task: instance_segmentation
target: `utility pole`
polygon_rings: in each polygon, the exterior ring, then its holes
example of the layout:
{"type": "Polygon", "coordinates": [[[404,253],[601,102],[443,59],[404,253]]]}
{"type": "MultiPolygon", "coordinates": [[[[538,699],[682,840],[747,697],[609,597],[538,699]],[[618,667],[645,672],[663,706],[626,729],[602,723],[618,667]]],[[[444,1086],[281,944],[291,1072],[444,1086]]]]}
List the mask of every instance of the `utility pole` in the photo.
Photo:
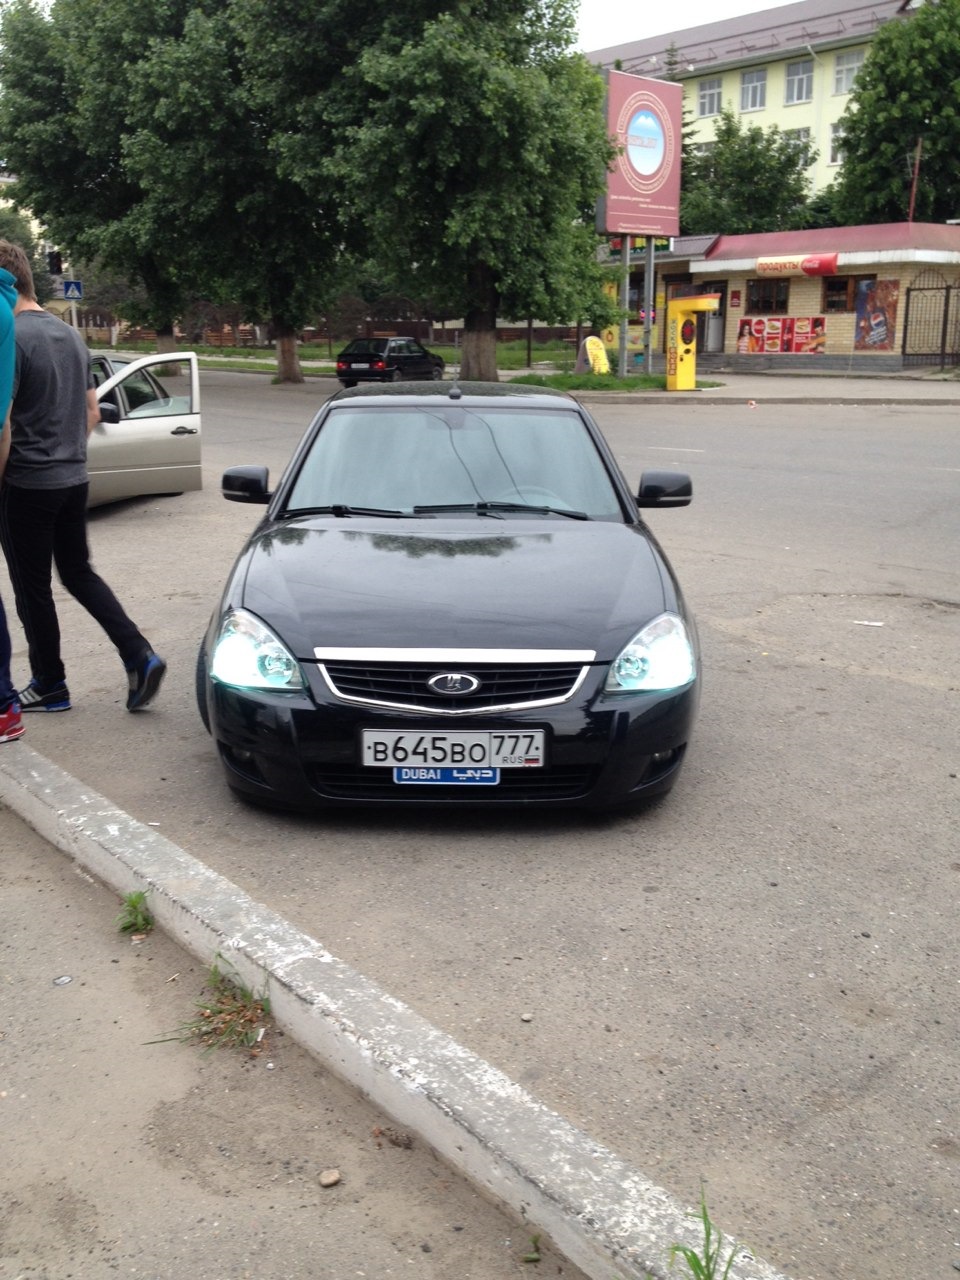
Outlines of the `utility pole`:
{"type": "Polygon", "coordinates": [[[922,134],[917,140],[914,159],[909,203],[908,220],[908,224],[913,222],[920,166],[922,147],[922,134]]]}

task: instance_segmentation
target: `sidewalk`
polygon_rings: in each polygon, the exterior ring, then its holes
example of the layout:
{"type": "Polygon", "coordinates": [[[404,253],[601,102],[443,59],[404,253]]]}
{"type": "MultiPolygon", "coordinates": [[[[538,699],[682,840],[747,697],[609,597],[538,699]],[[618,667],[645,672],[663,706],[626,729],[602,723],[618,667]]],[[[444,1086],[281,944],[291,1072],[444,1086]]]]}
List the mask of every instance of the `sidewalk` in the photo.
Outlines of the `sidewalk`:
{"type": "MultiPolygon", "coordinates": [[[[338,1280],[406,1274],[433,1280],[500,1280],[524,1273],[533,1235],[552,1242],[546,1273],[577,1280],[667,1280],[671,1245],[702,1246],[695,1215],[637,1170],[229,881],[20,742],[0,752],[0,834],[5,891],[0,900],[0,979],[5,989],[0,1044],[0,1105],[4,1119],[1,1182],[9,1208],[0,1219],[0,1274],[22,1280],[106,1280],[118,1270],[157,1279],[184,1274],[203,1280],[338,1280]],[[248,990],[268,997],[275,1028],[266,1059],[239,1060],[177,1044],[149,1045],[192,1019],[210,965],[225,961],[248,990]],[[101,885],[121,896],[144,889],[159,930],[134,951],[110,929],[120,904],[101,885]],[[349,1176],[342,1187],[321,1188],[319,1174],[334,1167],[349,1176]],[[59,864],[37,835],[73,859],[59,864]]],[[[785,1280],[762,1260],[744,1256],[730,1269],[731,1280],[785,1280]]]]}
{"type": "Polygon", "coordinates": [[[590,404],[636,402],[718,404],[740,403],[751,407],[766,404],[804,404],[814,401],[835,404],[870,404],[893,403],[960,406],[960,377],[937,374],[860,375],[837,373],[808,373],[788,374],[779,372],[737,373],[710,371],[698,375],[698,382],[715,384],[684,392],[646,391],[628,393],[612,392],[573,392],[576,398],[590,404]]]}
{"type": "MultiPolygon", "coordinates": [[[[272,1025],[256,1059],[239,1049],[205,1050],[177,1039],[177,1029],[195,1020],[208,969],[159,930],[133,943],[117,931],[120,898],[55,850],[8,809],[0,813],[0,987],[0,1275],[7,1280],[107,1280],[120,1275],[147,1280],[240,1280],[385,1280],[398,1275],[423,1280],[529,1280],[532,1231],[505,1215],[438,1159],[417,1133],[397,1125],[272,1025]],[[319,1180],[325,1170],[336,1170],[341,1181],[326,1189],[319,1180]]],[[[544,1242],[537,1274],[586,1279],[544,1242]]],[[[0,769],[29,750],[15,744],[1,747],[0,769]]]]}

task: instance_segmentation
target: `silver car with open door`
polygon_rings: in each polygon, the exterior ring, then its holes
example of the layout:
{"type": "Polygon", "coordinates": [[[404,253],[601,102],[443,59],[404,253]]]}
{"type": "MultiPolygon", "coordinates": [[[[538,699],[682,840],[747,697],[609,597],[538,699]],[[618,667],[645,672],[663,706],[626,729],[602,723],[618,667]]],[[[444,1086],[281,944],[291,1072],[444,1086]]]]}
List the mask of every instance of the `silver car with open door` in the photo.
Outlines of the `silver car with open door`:
{"type": "Polygon", "coordinates": [[[142,495],[179,493],[202,488],[200,391],[197,355],[193,352],[156,353],[130,361],[110,353],[94,353],[91,361],[102,418],[90,436],[88,454],[91,507],[142,495]]]}

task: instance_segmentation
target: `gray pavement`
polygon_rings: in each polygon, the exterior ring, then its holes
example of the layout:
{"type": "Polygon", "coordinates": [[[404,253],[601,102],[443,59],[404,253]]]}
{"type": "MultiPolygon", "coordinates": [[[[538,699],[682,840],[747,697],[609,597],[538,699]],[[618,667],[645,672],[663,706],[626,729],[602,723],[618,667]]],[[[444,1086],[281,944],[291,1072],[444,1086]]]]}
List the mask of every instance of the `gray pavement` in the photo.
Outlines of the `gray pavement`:
{"type": "Polygon", "coordinates": [[[725,404],[741,401],[747,409],[766,404],[795,404],[816,403],[840,404],[889,403],[960,404],[960,375],[935,373],[887,375],[793,374],[776,372],[730,373],[723,371],[700,371],[697,380],[704,384],[713,383],[688,392],[662,392],[608,393],[598,392],[574,393],[578,399],[594,401],[604,396],[609,404],[621,397],[631,400],[654,400],[675,404],[686,398],[697,402],[725,404]]]}
{"type": "MultiPolygon", "coordinates": [[[[494,1069],[469,1053],[227,881],[57,768],[22,741],[0,748],[0,842],[4,847],[3,1010],[0,1056],[6,1210],[0,1212],[0,1276],[107,1276],[120,1265],[132,1275],[325,1276],[406,1274],[495,1278],[517,1274],[530,1233],[542,1231],[559,1249],[545,1274],[665,1277],[670,1243],[698,1239],[684,1208],[494,1069]],[[183,1022],[209,963],[226,953],[248,986],[269,991],[284,1063],[295,1062],[282,1089],[264,1063],[199,1065],[181,1044],[143,1048],[144,1041],[183,1022]],[[109,928],[116,905],[102,885],[119,894],[146,887],[163,933],[134,951],[109,928]],[[383,1118],[414,1139],[421,1166],[391,1164],[391,1178],[415,1188],[412,1204],[374,1195],[376,1166],[401,1157],[368,1138],[383,1118]],[[266,1132],[247,1145],[241,1180],[248,1198],[229,1205],[224,1188],[234,1185],[231,1146],[251,1135],[236,1125],[238,1111],[258,1127],[285,1135],[276,1152],[266,1132]],[[324,1144],[312,1133],[307,1158],[295,1142],[305,1117],[332,1113],[357,1115],[324,1144]],[[339,1218],[316,1180],[318,1170],[339,1164],[354,1212],[339,1218]],[[100,1179],[114,1191],[139,1180],[140,1194],[121,1213],[92,1191],[100,1179]],[[143,1231],[153,1252],[165,1234],[145,1224],[160,1204],[171,1215],[168,1252],[144,1259],[143,1231]],[[189,1178],[197,1197],[189,1211],[166,1174],[192,1153],[189,1178]],[[425,1207],[432,1178],[458,1206],[432,1217],[425,1207]],[[207,1117],[199,1135],[182,1119],[193,1107],[207,1117]],[[157,1140],[160,1105],[173,1141],[157,1140]],[[44,840],[73,861],[50,862],[44,840]],[[469,1211],[473,1242],[457,1232],[469,1211]],[[377,1111],[353,1112],[364,1094],[377,1111]],[[487,1201],[498,1201],[512,1217],[500,1219],[487,1201]],[[276,1178],[294,1193],[274,1196],[276,1178]],[[349,1187],[351,1166],[364,1193],[349,1187]],[[276,1237],[296,1242],[277,1253],[276,1237]]],[[[717,389],[669,395],[763,403],[960,402],[960,381],[935,377],[855,378],[717,374],[717,389]]],[[[730,1273],[738,1280],[774,1280],[774,1272],[759,1260],[744,1259],[730,1273]]],[[[658,399],[661,393],[635,393],[629,400],[658,399]]]]}

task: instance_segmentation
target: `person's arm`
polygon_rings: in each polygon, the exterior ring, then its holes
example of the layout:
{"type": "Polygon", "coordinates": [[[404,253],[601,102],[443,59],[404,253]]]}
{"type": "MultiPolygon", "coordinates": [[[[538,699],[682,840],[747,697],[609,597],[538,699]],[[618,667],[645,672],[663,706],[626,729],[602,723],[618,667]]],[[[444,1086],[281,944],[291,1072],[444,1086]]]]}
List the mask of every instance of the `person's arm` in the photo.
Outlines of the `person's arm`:
{"type": "Polygon", "coordinates": [[[88,438],[99,421],[101,416],[98,403],[94,389],[88,389],[86,393],[87,413],[87,434],[88,438]]]}
{"type": "Polygon", "coordinates": [[[6,467],[10,451],[11,433],[11,425],[9,413],[0,432],[0,480],[2,480],[6,467]]]}

